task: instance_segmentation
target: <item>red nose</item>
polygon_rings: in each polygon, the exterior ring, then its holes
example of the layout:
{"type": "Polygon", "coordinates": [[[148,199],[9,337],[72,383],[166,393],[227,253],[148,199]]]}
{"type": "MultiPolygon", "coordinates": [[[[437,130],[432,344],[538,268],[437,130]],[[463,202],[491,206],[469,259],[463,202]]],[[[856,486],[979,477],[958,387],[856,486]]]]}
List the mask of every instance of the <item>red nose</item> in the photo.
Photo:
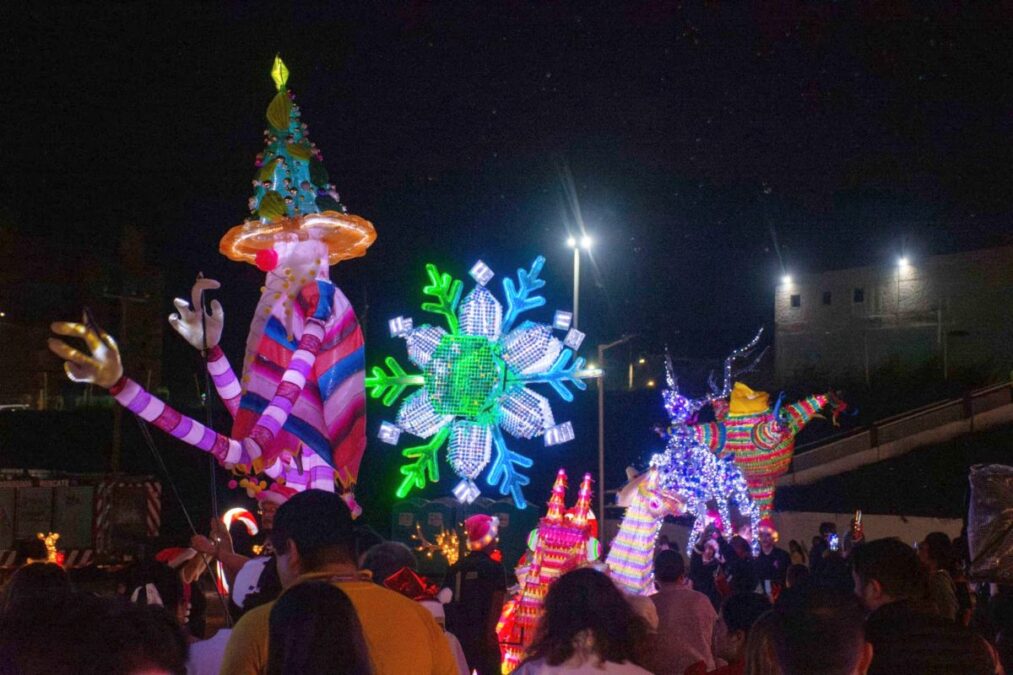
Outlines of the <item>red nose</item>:
{"type": "Polygon", "coordinates": [[[262,249],[257,252],[255,258],[255,263],[258,269],[264,272],[268,272],[274,269],[278,263],[278,253],[272,249],[262,249]]]}

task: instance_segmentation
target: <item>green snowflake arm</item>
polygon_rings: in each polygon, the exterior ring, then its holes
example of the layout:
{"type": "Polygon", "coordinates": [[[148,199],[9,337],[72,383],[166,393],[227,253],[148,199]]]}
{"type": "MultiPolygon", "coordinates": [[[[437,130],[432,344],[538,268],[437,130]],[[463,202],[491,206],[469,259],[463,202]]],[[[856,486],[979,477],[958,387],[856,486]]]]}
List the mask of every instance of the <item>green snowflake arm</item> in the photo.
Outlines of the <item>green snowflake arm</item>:
{"type": "Polygon", "coordinates": [[[455,279],[445,272],[441,274],[434,264],[426,264],[426,270],[430,280],[430,284],[423,287],[423,294],[434,298],[435,302],[424,302],[421,306],[423,310],[445,316],[450,333],[456,334],[460,331],[456,311],[462,292],[462,282],[455,279]]]}
{"type": "Polygon", "coordinates": [[[375,399],[383,397],[382,402],[385,406],[390,406],[398,399],[408,386],[416,386],[424,384],[424,375],[409,374],[401,367],[394,357],[388,357],[384,360],[391,374],[386,373],[381,366],[373,366],[371,376],[365,378],[365,386],[371,389],[371,396],[375,399]]]}
{"type": "Polygon", "coordinates": [[[529,383],[548,383],[565,402],[573,402],[573,393],[566,387],[567,383],[581,391],[586,390],[587,384],[581,379],[585,361],[584,357],[575,357],[568,367],[567,363],[574,352],[569,349],[564,349],[559,355],[551,367],[546,372],[528,374],[519,376],[519,380],[529,383]]]}
{"type": "Polygon", "coordinates": [[[404,477],[396,492],[398,498],[403,499],[413,488],[420,489],[426,485],[428,476],[428,482],[439,482],[438,452],[451,432],[448,424],[429,440],[425,445],[406,448],[402,451],[403,457],[416,460],[401,467],[400,472],[404,477]]]}
{"type": "Polygon", "coordinates": [[[518,468],[529,468],[533,466],[533,460],[509,449],[498,426],[492,426],[493,440],[496,450],[496,457],[487,475],[487,483],[492,486],[499,484],[499,492],[503,495],[510,495],[519,509],[525,509],[527,504],[522,491],[523,487],[529,484],[530,478],[518,472],[518,468]]]}
{"type": "Polygon", "coordinates": [[[503,280],[503,285],[508,307],[502,326],[502,333],[506,334],[510,330],[518,316],[523,312],[545,305],[546,301],[544,297],[539,295],[530,295],[535,291],[545,286],[545,280],[538,278],[545,262],[545,257],[539,256],[533,261],[530,271],[518,269],[518,283],[516,287],[512,278],[506,276],[503,280]]]}

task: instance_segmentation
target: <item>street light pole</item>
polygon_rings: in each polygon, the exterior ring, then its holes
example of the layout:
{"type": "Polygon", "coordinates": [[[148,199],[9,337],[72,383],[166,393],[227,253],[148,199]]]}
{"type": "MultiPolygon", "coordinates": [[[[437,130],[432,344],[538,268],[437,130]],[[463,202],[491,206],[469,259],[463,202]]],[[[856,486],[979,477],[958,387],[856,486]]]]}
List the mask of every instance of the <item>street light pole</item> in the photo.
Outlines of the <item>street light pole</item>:
{"type": "Polygon", "coordinates": [[[579,241],[573,236],[569,237],[566,243],[573,251],[573,312],[571,326],[576,329],[579,325],[579,297],[580,275],[580,249],[582,248],[589,252],[592,244],[591,238],[585,234],[579,241]]]}
{"type": "Polygon", "coordinates": [[[598,516],[600,527],[600,536],[604,542],[606,525],[605,510],[605,452],[604,429],[604,353],[609,349],[632,340],[636,336],[630,334],[610,343],[604,344],[599,344],[597,348],[598,364],[601,373],[598,377],[598,504],[598,516]]]}
{"type": "Polygon", "coordinates": [[[579,327],[578,318],[579,320],[579,300],[580,278],[580,251],[578,247],[574,245],[573,250],[573,316],[572,325],[575,329],[579,327]]]}

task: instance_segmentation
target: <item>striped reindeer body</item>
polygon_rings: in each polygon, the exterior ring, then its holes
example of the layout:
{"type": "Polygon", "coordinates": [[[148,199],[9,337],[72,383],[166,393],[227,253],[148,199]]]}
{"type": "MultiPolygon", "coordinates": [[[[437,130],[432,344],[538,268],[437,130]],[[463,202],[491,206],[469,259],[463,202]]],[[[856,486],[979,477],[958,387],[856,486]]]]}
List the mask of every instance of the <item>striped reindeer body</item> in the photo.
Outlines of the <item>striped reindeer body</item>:
{"type": "MultiPolygon", "coordinates": [[[[720,411],[718,420],[690,426],[696,441],[709,447],[721,457],[732,456],[745,477],[753,500],[759,510],[760,520],[772,516],[776,480],[788,470],[792,461],[797,434],[834,398],[829,394],[817,394],[787,405],[770,407],[767,394],[753,391],[741,383],[736,383],[728,409],[720,411]]],[[[843,404],[836,402],[834,416],[843,409],[843,404]]]]}

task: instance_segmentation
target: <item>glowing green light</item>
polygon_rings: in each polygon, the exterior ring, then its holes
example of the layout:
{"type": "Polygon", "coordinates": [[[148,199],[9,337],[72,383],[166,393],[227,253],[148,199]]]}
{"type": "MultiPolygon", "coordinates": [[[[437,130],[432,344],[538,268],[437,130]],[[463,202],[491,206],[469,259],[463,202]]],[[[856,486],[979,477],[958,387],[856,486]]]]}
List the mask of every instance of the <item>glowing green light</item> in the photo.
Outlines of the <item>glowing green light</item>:
{"type": "Polygon", "coordinates": [[[440,415],[453,415],[474,419],[491,404],[492,395],[496,390],[499,383],[499,370],[492,343],[484,337],[447,334],[442,338],[425,370],[425,385],[435,412],[440,415]]]}

